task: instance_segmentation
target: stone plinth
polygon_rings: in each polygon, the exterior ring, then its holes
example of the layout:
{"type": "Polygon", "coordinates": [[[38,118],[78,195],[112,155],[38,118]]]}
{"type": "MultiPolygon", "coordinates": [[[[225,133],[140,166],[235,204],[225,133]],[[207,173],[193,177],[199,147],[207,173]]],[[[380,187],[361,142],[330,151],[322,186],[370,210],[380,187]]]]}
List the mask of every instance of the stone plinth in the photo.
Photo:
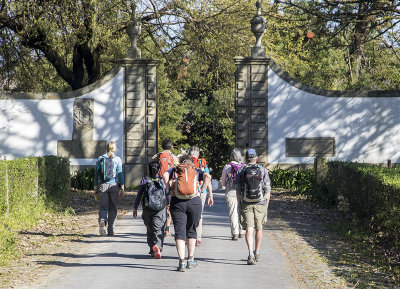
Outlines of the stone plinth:
{"type": "Polygon", "coordinates": [[[58,156],[72,158],[96,158],[100,155],[103,154],[106,148],[107,140],[93,140],[94,120],[94,99],[90,98],[77,98],[74,100],[73,113],[73,127],[72,140],[59,140],[57,143],[57,152],[58,156]]]}

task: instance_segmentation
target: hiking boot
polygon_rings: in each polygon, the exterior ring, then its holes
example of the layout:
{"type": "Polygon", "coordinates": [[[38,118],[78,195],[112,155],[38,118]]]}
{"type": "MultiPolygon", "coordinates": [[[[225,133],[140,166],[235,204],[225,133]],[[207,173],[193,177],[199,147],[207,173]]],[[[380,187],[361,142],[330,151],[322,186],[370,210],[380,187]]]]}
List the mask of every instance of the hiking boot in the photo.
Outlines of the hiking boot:
{"type": "Polygon", "coordinates": [[[179,261],[179,265],[177,269],[177,271],[181,272],[185,272],[186,264],[184,261],[179,261]]]}
{"type": "Polygon", "coordinates": [[[245,237],[245,233],[241,234],[239,234],[239,238],[244,238],[245,237]]]}
{"type": "Polygon", "coordinates": [[[260,261],[260,254],[255,254],[255,261],[258,262],[260,261]]]}
{"type": "Polygon", "coordinates": [[[238,234],[234,234],[232,237],[232,240],[236,240],[234,241],[238,240],[239,237],[238,234]]]}
{"type": "Polygon", "coordinates": [[[106,230],[105,228],[106,224],[104,219],[101,219],[99,222],[99,234],[102,235],[106,235],[107,233],[106,234],[106,230]]]}
{"type": "Polygon", "coordinates": [[[188,260],[187,263],[187,269],[191,269],[196,267],[197,265],[197,261],[193,259],[194,260],[188,260]]]}
{"type": "Polygon", "coordinates": [[[248,257],[247,262],[248,265],[255,265],[256,263],[255,257],[256,256],[252,255],[248,257]]]}
{"type": "Polygon", "coordinates": [[[152,248],[153,252],[154,252],[153,257],[156,259],[161,259],[161,252],[158,246],[156,245],[155,244],[152,248]]]}
{"type": "Polygon", "coordinates": [[[201,245],[201,241],[200,240],[196,240],[196,242],[195,246],[200,246],[201,245]]]}

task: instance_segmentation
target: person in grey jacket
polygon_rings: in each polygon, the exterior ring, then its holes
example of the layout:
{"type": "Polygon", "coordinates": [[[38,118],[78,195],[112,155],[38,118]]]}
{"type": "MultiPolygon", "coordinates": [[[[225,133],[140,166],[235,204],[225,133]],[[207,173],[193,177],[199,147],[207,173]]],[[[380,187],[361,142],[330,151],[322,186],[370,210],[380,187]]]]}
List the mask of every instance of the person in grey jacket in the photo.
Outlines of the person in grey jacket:
{"type": "Polygon", "coordinates": [[[249,253],[247,264],[253,265],[260,260],[260,250],[262,238],[262,229],[267,220],[267,211],[270,198],[270,181],[268,171],[264,166],[257,165],[258,157],[255,149],[247,149],[246,156],[246,165],[239,169],[236,179],[236,192],[240,206],[240,211],[243,218],[242,224],[246,229],[246,242],[248,247],[249,253]],[[245,193],[251,191],[255,192],[259,191],[259,198],[251,199],[250,193],[245,193]],[[252,181],[260,187],[255,189],[253,188],[249,189],[252,181]],[[254,245],[253,234],[255,228],[255,249],[253,252],[254,245]]]}

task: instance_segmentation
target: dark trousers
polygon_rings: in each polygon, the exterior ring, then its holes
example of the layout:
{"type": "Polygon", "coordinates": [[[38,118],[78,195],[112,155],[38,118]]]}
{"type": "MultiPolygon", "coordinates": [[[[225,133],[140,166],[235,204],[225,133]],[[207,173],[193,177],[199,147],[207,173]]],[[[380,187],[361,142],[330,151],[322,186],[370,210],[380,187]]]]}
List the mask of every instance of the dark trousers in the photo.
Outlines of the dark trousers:
{"type": "Polygon", "coordinates": [[[117,204],[118,198],[119,188],[118,184],[114,183],[105,183],[100,185],[99,186],[99,198],[100,204],[99,217],[99,221],[102,219],[106,221],[108,228],[108,234],[113,233],[114,229],[114,224],[117,214],[117,204]]]}
{"type": "Polygon", "coordinates": [[[182,200],[172,196],[171,201],[170,210],[174,226],[175,235],[175,239],[185,240],[188,238],[192,238],[196,239],[197,237],[196,229],[199,224],[202,212],[202,203],[200,197],[195,197],[192,199],[186,200],[182,200]]]}
{"type": "Polygon", "coordinates": [[[157,245],[162,251],[164,240],[164,234],[166,218],[166,209],[159,211],[154,211],[144,208],[142,214],[142,218],[146,227],[147,231],[147,243],[150,248],[151,253],[152,251],[152,246],[157,245]]]}

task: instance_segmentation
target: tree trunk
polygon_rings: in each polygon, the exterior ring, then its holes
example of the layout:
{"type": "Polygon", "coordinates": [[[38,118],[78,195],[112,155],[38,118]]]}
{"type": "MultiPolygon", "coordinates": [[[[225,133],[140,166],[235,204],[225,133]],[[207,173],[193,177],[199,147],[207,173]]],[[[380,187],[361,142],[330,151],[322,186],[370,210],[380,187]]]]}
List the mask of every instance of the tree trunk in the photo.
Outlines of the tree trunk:
{"type": "Polygon", "coordinates": [[[370,31],[371,23],[375,22],[376,16],[374,15],[370,15],[368,12],[370,3],[366,2],[360,2],[358,9],[358,15],[356,19],[356,23],[354,27],[354,31],[352,36],[352,40],[349,46],[349,54],[351,67],[349,73],[352,76],[348,78],[353,84],[358,81],[362,67],[362,63],[361,63],[363,52],[364,45],[366,41],[370,31]]]}

